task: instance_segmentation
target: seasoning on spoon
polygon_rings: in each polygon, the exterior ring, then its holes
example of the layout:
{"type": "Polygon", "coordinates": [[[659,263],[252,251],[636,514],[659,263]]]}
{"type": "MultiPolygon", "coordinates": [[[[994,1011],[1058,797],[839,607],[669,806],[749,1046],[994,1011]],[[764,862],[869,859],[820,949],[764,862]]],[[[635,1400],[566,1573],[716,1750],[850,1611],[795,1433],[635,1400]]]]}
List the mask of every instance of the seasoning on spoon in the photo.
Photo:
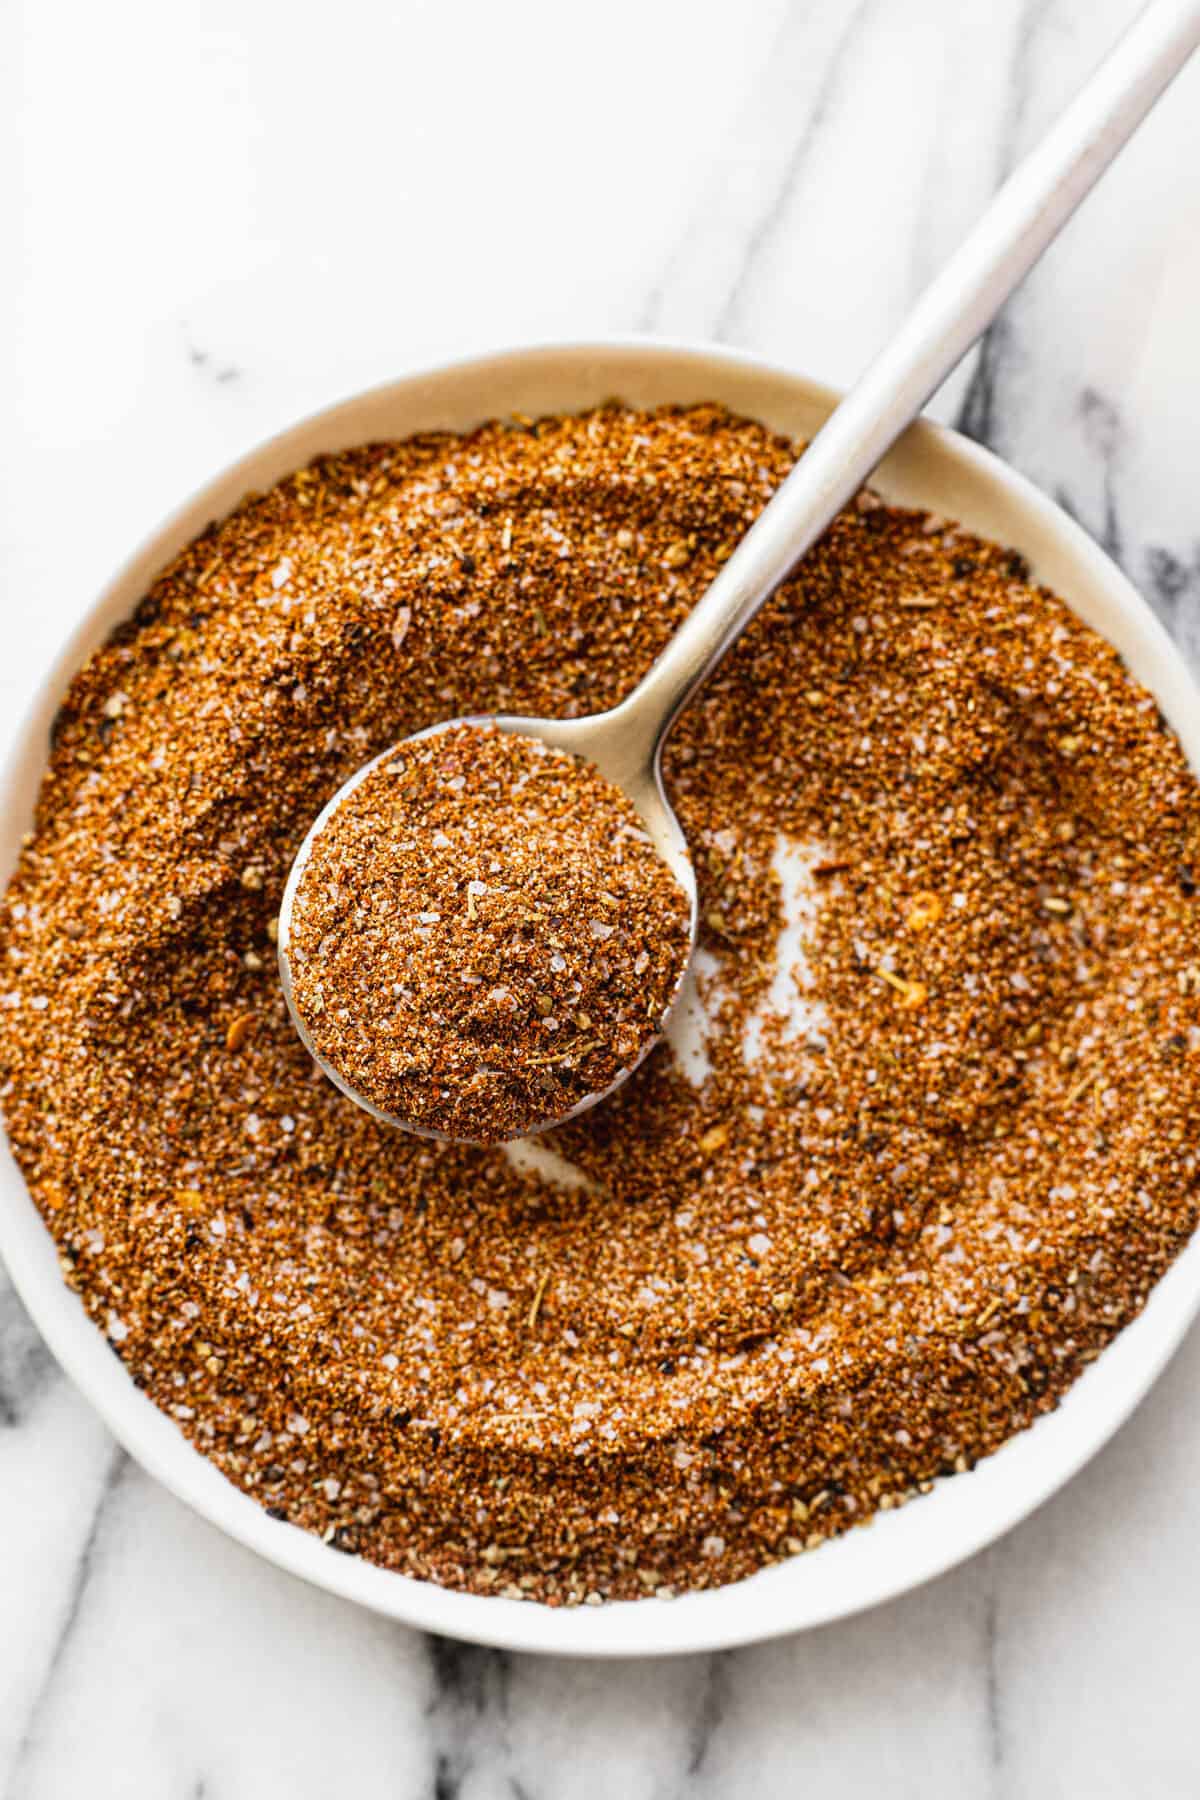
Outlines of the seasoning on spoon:
{"type": "Polygon", "coordinates": [[[690,901],[642,828],[632,803],[592,765],[540,741],[483,724],[459,723],[407,742],[377,761],[316,830],[293,897],[287,950],[292,1002],[314,1049],[355,1096],[411,1128],[481,1143],[505,1142],[580,1110],[602,1095],[655,1044],[684,973],[690,948],[690,901]]]}

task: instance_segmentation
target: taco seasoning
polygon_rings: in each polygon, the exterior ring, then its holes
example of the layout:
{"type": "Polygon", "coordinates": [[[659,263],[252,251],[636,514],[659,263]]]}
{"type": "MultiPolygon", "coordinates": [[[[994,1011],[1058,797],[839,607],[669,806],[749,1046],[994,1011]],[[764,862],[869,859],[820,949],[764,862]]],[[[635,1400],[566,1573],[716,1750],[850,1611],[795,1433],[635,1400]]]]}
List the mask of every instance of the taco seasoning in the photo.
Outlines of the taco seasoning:
{"type": "Polygon", "coordinates": [[[294,1004],[315,1047],[351,1088],[391,1116],[424,1130],[484,1144],[517,1138],[584,1107],[642,1059],[655,1042],[683,975],[690,947],[690,901],[647,835],[631,802],[591,764],[533,738],[462,721],[396,748],[360,780],[315,837],[293,899],[288,950],[294,1004]]]}
{"type": "Polygon", "coordinates": [[[569,718],[609,708],[635,685],[794,462],[798,446],[716,406],[642,411],[613,407],[371,445],[322,459],[246,502],[184,550],[69,686],[32,826],[0,915],[0,1093],[12,1144],[71,1284],[131,1376],[207,1457],[270,1513],[389,1568],[463,1589],[568,1604],[711,1587],[807,1549],[967,1468],[1054,1406],[1147,1296],[1197,1223],[1200,1092],[1200,795],[1177,740],[1122,662],[1009,552],[946,521],[863,494],[838,518],[677,724],[663,773],[695,859],[702,916],[695,985],[661,1044],[612,1098],[530,1147],[440,1144],[377,1123],[318,1074],[293,1028],[275,972],[272,933],[287,872],[313,817],[353,772],[403,738],[446,719],[500,711],[569,718]]]}

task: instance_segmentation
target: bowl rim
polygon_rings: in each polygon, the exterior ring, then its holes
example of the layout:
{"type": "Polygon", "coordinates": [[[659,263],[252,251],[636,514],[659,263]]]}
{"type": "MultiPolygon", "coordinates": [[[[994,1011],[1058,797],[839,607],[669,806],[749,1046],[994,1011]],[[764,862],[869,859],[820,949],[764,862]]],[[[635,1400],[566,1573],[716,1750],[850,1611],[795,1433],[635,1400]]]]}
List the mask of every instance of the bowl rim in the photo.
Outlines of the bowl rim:
{"type": "MultiPolygon", "coordinates": [[[[653,1599],[571,1608],[458,1592],[343,1555],[307,1531],[272,1518],[190,1446],[174,1422],[141,1393],[61,1276],[56,1248],[32,1203],[5,1139],[0,1160],[0,1254],[18,1294],[55,1357],[128,1453],[169,1491],[236,1541],[320,1588],[422,1630],[507,1649],[596,1658],[714,1651],[832,1622],[893,1598],[954,1567],[1018,1523],[1068,1481],[1120,1426],[1165,1366],[1200,1308],[1200,1236],[1193,1237],[1150,1294],[1146,1306],[1070,1389],[1059,1406],[969,1471],[871,1525],[735,1583],[663,1602],[653,1599]]],[[[398,407],[411,415],[392,435],[433,428],[444,403],[481,391],[478,420],[514,410],[511,395],[563,387],[562,410],[572,411],[622,392],[623,379],[683,403],[743,392],[817,415],[836,405],[837,391],[751,352],[655,336],[552,340],[481,350],[406,372],[305,414],[225,465],[146,535],[79,617],[30,699],[0,768],[0,865],[7,878],[45,766],[46,731],[69,679],[177,548],[242,498],[317,453],[375,436],[352,425],[398,407]]],[[[1135,587],[1081,527],[1015,469],[951,429],[921,418],[880,465],[879,482],[886,495],[915,505],[930,468],[979,504],[1021,522],[1017,548],[1041,541],[1034,567],[1076,612],[1102,627],[1161,705],[1195,768],[1200,769],[1200,695],[1178,650],[1135,587]],[[1079,583],[1064,592],[1046,558],[1079,583]]]]}

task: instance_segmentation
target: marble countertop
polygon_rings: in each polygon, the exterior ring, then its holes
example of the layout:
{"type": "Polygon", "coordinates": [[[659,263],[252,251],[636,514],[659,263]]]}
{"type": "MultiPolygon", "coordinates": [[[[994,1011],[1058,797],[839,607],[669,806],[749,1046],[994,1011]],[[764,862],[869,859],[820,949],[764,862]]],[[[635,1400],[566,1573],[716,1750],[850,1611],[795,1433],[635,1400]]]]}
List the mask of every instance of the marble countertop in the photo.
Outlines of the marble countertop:
{"type": "MultiPolygon", "coordinates": [[[[13,0],[0,17],[0,212],[6,239],[2,344],[0,737],[101,578],[168,506],[236,452],[334,395],[480,343],[638,331],[712,338],[766,352],[833,381],[847,381],[1136,5],[1135,0],[617,0],[583,10],[553,0],[344,2],[331,11],[253,0],[163,6],[156,0],[13,0]]],[[[8,1800],[315,1800],[338,1794],[443,1800],[792,1795],[1184,1797],[1200,1790],[1195,1710],[1200,1564],[1193,1521],[1200,1478],[1200,1332],[1110,1447],[1054,1501],[995,1548],[921,1591],[854,1621],[760,1648],[660,1664],[567,1664],[435,1642],[353,1610],[256,1561],[177,1505],[124,1457],[51,1361],[0,1272],[0,1794],[8,1800]]],[[[1200,341],[1200,65],[1176,89],[934,407],[1024,469],[1105,543],[1200,662],[1200,341]]]]}

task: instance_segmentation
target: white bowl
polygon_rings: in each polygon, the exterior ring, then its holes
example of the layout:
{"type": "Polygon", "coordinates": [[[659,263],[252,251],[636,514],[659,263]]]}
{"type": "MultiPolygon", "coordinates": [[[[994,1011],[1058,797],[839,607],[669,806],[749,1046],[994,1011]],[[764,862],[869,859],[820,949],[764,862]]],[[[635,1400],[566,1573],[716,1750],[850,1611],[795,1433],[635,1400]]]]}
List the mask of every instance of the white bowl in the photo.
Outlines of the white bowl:
{"type": "MultiPolygon", "coordinates": [[[[1159,1374],[1200,1306],[1200,1240],[1194,1238],[1153,1292],[1144,1311],[1071,1389],[1059,1408],[964,1475],[939,1484],[933,1493],[827,1545],[730,1586],[665,1602],[652,1599],[576,1610],[448,1591],[347,1556],[267,1513],[223,1478],[137,1388],[60,1276],[57,1254],[6,1147],[0,1165],[0,1255],[51,1350],[132,1456],[175,1494],[244,1545],[323,1588],[418,1627],[478,1642],[560,1654],[643,1655],[714,1649],[825,1623],[900,1594],[982,1548],[1035,1509],[1105,1443],[1159,1374]]],[[[37,695],[0,781],[0,869],[7,875],[28,824],[45,762],[49,727],[66,684],[87,656],[131,610],[162,566],[209,522],[319,453],[430,428],[466,429],[496,414],[578,410],[615,396],[638,405],[716,400],[793,436],[811,435],[836,400],[831,390],[748,356],[721,350],[637,341],[553,346],[497,353],[404,378],[317,413],[249,454],[191,499],[148,539],[91,606],[37,695]]],[[[981,448],[944,429],[923,422],[912,428],[878,471],[877,484],[889,499],[930,507],[1026,554],[1038,576],[1119,649],[1134,674],[1154,693],[1195,768],[1200,769],[1200,707],[1196,689],[1171,641],[1136,591],[1092,540],[1028,482],[981,448]]]]}

